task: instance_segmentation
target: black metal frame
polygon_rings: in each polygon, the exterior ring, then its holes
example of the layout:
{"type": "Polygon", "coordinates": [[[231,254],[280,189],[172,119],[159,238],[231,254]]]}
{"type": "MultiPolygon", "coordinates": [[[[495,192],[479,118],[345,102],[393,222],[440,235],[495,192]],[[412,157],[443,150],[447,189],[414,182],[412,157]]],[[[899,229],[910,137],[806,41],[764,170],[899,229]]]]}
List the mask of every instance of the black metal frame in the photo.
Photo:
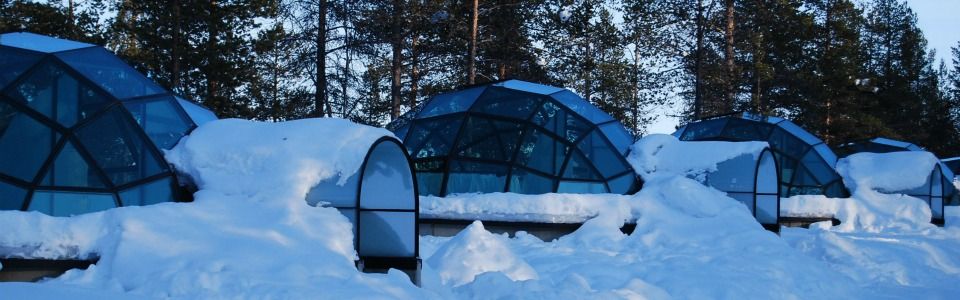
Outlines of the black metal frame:
{"type": "Polygon", "coordinates": [[[934,169],[929,176],[926,185],[928,185],[927,194],[925,195],[908,194],[908,196],[918,198],[925,201],[930,208],[932,214],[934,207],[933,198],[940,198],[940,210],[941,214],[940,219],[932,215],[931,219],[931,223],[942,227],[945,223],[945,204],[948,200],[949,196],[946,192],[948,190],[945,185],[950,183],[944,182],[944,179],[940,164],[939,163],[934,165],[934,169]],[[934,188],[933,181],[935,180],[940,182],[940,197],[935,197],[933,192],[934,188]]]}
{"type": "Polygon", "coordinates": [[[415,260],[419,259],[419,219],[420,215],[419,204],[419,194],[418,185],[413,162],[408,152],[404,146],[398,139],[384,136],[380,138],[373,143],[366,154],[358,172],[355,207],[345,208],[343,209],[355,209],[355,215],[354,216],[356,233],[354,237],[354,243],[358,256],[361,251],[360,237],[362,234],[362,223],[360,220],[360,213],[366,211],[403,212],[410,212],[414,213],[414,230],[413,228],[414,252],[413,257],[390,257],[368,256],[361,256],[360,260],[370,259],[384,264],[395,264],[399,266],[408,265],[410,260],[415,260]],[[412,210],[402,209],[368,209],[362,208],[360,201],[362,197],[363,187],[363,179],[365,175],[366,167],[373,152],[383,143],[393,143],[399,148],[405,158],[410,171],[411,181],[412,179],[414,201],[412,210]]]}
{"type": "MultiPolygon", "coordinates": [[[[562,90],[549,94],[542,94],[493,85],[499,82],[476,85],[454,91],[459,92],[469,88],[486,87],[477,96],[474,102],[463,111],[450,112],[418,119],[415,115],[398,126],[392,126],[396,132],[406,129],[405,135],[401,137],[406,143],[416,125],[447,118],[459,119],[460,123],[450,143],[448,153],[444,155],[419,158],[414,158],[414,163],[427,162],[443,162],[443,169],[431,172],[443,172],[438,196],[447,196],[452,163],[458,161],[485,163],[505,167],[506,173],[502,192],[510,192],[512,177],[515,169],[535,174],[549,179],[553,182],[552,191],[557,192],[561,182],[585,182],[602,184],[605,190],[610,191],[610,181],[633,173],[632,168],[625,158],[599,127],[618,122],[614,119],[598,123],[594,123],[552,97],[567,90],[562,90]],[[469,119],[500,121],[519,124],[520,132],[515,142],[517,146],[505,161],[498,160],[460,156],[459,152],[463,147],[459,145],[469,119]],[[579,153],[578,145],[591,134],[596,134],[607,148],[618,154],[617,160],[625,167],[624,171],[606,176],[588,159],[587,164],[593,173],[599,176],[598,180],[570,178],[564,178],[562,174],[574,153],[579,153]],[[518,163],[519,152],[523,142],[534,130],[550,138],[566,147],[564,159],[558,170],[559,174],[552,174],[518,163]],[[491,91],[498,89],[515,93],[521,93],[538,101],[535,105],[531,105],[534,109],[522,118],[517,118],[476,111],[476,104],[491,91]],[[586,126],[583,134],[573,141],[555,134],[552,130],[535,123],[533,119],[548,101],[568,115],[577,119],[586,126]]],[[[483,141],[496,135],[498,139],[502,131],[495,130],[490,134],[477,139],[483,141]]],[[[639,179],[634,175],[632,186],[627,192],[634,192],[638,189],[639,179]]],[[[422,140],[425,144],[437,134],[438,130],[433,130],[422,140]]],[[[429,106],[437,98],[433,98],[421,104],[421,108],[429,106]]],[[[418,150],[423,145],[408,148],[408,152],[418,150]]]]}
{"type": "Polygon", "coordinates": [[[780,196],[781,192],[781,178],[779,162],[770,147],[766,147],[760,154],[757,160],[754,172],[755,176],[754,181],[754,185],[753,199],[754,203],[753,208],[753,213],[756,219],[757,215],[757,200],[758,196],[774,196],[777,198],[776,217],[776,221],[772,224],[761,223],[762,226],[768,230],[778,233],[780,232],[780,217],[781,200],[780,196]],[[762,163],[764,154],[769,153],[774,165],[777,185],[776,184],[777,192],[774,194],[758,192],[758,184],[760,177],[759,170],[762,163]]]}
{"type": "MultiPolygon", "coordinates": [[[[735,119],[762,124],[757,126],[771,126],[772,128],[768,134],[764,135],[758,131],[758,135],[763,136],[763,141],[769,141],[776,129],[779,129],[793,138],[807,145],[807,149],[797,157],[775,148],[771,146],[771,150],[778,161],[778,169],[782,170],[784,167],[779,165],[780,156],[784,156],[795,161],[794,170],[798,169],[803,166],[802,159],[811,151],[816,151],[815,147],[825,143],[821,141],[815,144],[808,144],[788,130],[784,129],[781,125],[786,119],[780,121],[774,122],[767,121],[767,117],[761,117],[755,118],[745,117],[743,113],[730,113],[701,119],[700,121],[686,124],[674,134],[679,139],[684,140],[683,136],[690,126],[699,122],[714,120],[727,119],[716,135],[712,137],[698,138],[692,139],[700,141],[731,141],[732,139],[723,136],[730,125],[730,120],[735,119]]],[[[790,182],[784,182],[781,175],[779,179],[780,184],[787,187],[786,191],[780,190],[781,193],[786,192],[786,196],[793,196],[791,190],[794,188],[815,188],[820,190],[822,194],[826,195],[828,188],[838,184],[844,189],[840,190],[846,192],[846,188],[843,185],[842,180],[835,170],[833,164],[828,163],[818,152],[816,155],[820,162],[827,166],[837,175],[836,179],[826,182],[822,182],[814,176],[811,177],[820,185],[816,186],[794,184],[797,178],[796,173],[790,180],[790,182]]],[[[738,141],[749,140],[747,139],[736,139],[738,141]]],[[[806,173],[814,174],[806,169],[806,173]]]]}
{"type": "MultiPolygon", "coordinates": [[[[35,193],[39,191],[57,191],[83,193],[108,194],[112,196],[117,207],[125,206],[119,194],[127,190],[169,178],[171,182],[171,194],[174,201],[188,201],[192,200],[182,188],[173,169],[165,160],[162,152],[146,133],[142,126],[136,122],[131,112],[124,107],[124,103],[143,103],[166,100],[173,105],[175,112],[189,124],[184,136],[196,129],[197,125],[176,100],[175,95],[168,91],[156,94],[119,99],[62,60],[56,54],[77,51],[86,51],[99,46],[93,46],[48,53],[0,45],[2,49],[16,52],[31,53],[41,56],[38,60],[0,90],[0,102],[11,107],[32,120],[50,129],[51,133],[61,135],[60,139],[52,141],[49,153],[32,180],[28,182],[12,176],[0,174],[0,182],[6,183],[26,191],[20,210],[27,211],[35,193]],[[10,98],[6,95],[47,65],[52,65],[85,87],[93,91],[107,102],[94,113],[75,123],[69,128],[62,125],[21,102],[10,98]],[[120,112],[119,126],[129,126],[138,139],[143,142],[143,149],[131,152],[142,156],[149,155],[159,163],[160,171],[155,174],[122,184],[116,185],[77,137],[77,132],[115,110],[120,112]],[[44,177],[68,142],[72,144],[82,158],[104,184],[103,188],[57,186],[46,186],[42,184],[44,177]]],[[[56,117],[56,104],[52,108],[56,117]]]]}

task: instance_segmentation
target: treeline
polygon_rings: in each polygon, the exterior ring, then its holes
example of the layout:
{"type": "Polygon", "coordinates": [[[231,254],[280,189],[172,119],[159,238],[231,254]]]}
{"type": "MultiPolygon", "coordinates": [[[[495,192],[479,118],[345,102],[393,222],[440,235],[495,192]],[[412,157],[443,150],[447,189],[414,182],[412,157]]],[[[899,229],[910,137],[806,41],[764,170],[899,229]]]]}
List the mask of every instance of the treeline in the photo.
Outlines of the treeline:
{"type": "Polygon", "coordinates": [[[28,31],[105,45],[156,81],[215,110],[219,116],[279,120],[324,116],[339,117],[374,125],[385,124],[431,96],[460,86],[512,78],[570,87],[641,134],[658,116],[658,107],[679,107],[682,120],[743,111],[788,117],[835,145],[880,135],[918,143],[943,156],[960,155],[960,50],[954,49],[951,62],[938,61],[917,26],[917,17],[902,0],[462,0],[298,0],[206,1],[62,0],[45,2],[0,0],[0,32],[28,31]]]}

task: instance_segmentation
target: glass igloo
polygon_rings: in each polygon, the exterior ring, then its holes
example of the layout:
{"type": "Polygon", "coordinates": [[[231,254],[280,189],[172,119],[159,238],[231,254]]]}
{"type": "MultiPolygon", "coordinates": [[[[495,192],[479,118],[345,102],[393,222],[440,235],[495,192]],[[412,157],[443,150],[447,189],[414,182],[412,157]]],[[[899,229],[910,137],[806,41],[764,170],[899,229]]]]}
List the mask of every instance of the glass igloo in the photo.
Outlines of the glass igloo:
{"type": "Polygon", "coordinates": [[[101,210],[119,206],[142,205],[178,200],[178,185],[173,172],[162,156],[161,149],[170,149],[185,135],[200,124],[217,118],[214,114],[197,104],[177,97],[140,74],[103,47],[28,33],[8,33],[0,35],[0,165],[0,210],[22,210],[37,211],[56,216],[66,216],[101,210]]]}
{"type": "Polygon", "coordinates": [[[559,193],[627,193],[638,187],[636,176],[624,158],[634,138],[621,123],[569,90],[516,80],[509,80],[464,89],[436,96],[388,126],[405,144],[414,160],[421,195],[443,196],[456,193],[471,193],[510,192],[526,194],[559,193]]]}
{"type": "Polygon", "coordinates": [[[831,149],[818,138],[795,124],[782,118],[742,113],[704,120],[687,124],[673,134],[682,141],[766,141],[776,157],[780,168],[781,197],[788,197],[796,195],[825,195],[829,197],[844,197],[847,193],[842,181],[835,169],[837,157],[831,149]]]}

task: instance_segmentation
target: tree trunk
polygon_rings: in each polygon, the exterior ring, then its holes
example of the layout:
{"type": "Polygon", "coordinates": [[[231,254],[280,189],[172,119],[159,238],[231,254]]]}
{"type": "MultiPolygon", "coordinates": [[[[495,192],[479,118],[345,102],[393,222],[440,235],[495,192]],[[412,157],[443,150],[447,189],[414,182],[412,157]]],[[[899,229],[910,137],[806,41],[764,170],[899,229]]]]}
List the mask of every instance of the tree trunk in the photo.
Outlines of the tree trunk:
{"type": "Polygon", "coordinates": [[[218,79],[216,75],[219,66],[217,48],[219,32],[219,24],[217,24],[218,12],[216,1],[211,1],[209,5],[209,13],[207,21],[208,39],[206,45],[205,53],[207,58],[205,76],[206,80],[207,96],[207,101],[211,101],[210,105],[216,112],[223,113],[230,116],[234,113],[226,111],[226,103],[223,103],[219,97],[218,79]]]}
{"type": "MultiPolygon", "coordinates": [[[[825,10],[825,19],[824,26],[826,30],[823,47],[823,56],[821,59],[821,63],[825,62],[830,54],[830,52],[832,41],[832,8],[833,4],[831,0],[827,0],[825,10]]],[[[833,139],[831,135],[831,127],[832,119],[831,115],[833,95],[832,96],[831,88],[826,86],[828,82],[824,82],[824,90],[827,91],[825,102],[825,122],[824,126],[825,130],[823,137],[824,142],[828,144],[832,143],[833,139]]],[[[831,67],[827,65],[821,65],[823,69],[831,67]]]]}
{"type": "Polygon", "coordinates": [[[391,73],[392,77],[391,88],[391,99],[392,103],[391,114],[391,120],[398,118],[400,114],[401,94],[402,57],[402,46],[401,17],[403,5],[402,0],[393,0],[392,31],[392,36],[391,40],[392,46],[392,56],[391,73]]]}
{"type": "Polygon", "coordinates": [[[469,42],[469,54],[467,63],[468,79],[468,84],[475,84],[476,74],[477,37],[478,35],[478,5],[479,0],[472,0],[471,21],[471,30],[469,42]]]}
{"type": "Polygon", "coordinates": [[[696,14],[696,42],[695,65],[695,88],[694,111],[694,120],[699,120],[702,116],[702,109],[703,109],[701,85],[702,69],[702,52],[704,35],[703,12],[703,0],[697,0],[696,14]]]}
{"type": "Polygon", "coordinates": [[[316,60],[315,65],[316,69],[315,92],[314,98],[315,112],[315,117],[326,117],[325,107],[328,107],[327,99],[326,56],[326,29],[327,0],[319,0],[318,14],[317,33],[315,42],[316,44],[316,60]]]}
{"type": "Polygon", "coordinates": [[[726,43],[725,56],[727,72],[727,78],[725,86],[726,89],[725,110],[728,111],[734,106],[735,96],[735,85],[736,81],[734,49],[734,32],[735,28],[734,9],[734,0],[726,0],[726,22],[725,35],[726,43]]]}
{"type": "Polygon", "coordinates": [[[68,3],[68,22],[69,30],[71,38],[76,39],[78,38],[78,34],[75,22],[74,13],[74,2],[73,0],[69,0],[68,3]]]}
{"type": "Polygon", "coordinates": [[[171,69],[170,88],[176,92],[180,91],[180,82],[181,78],[180,69],[181,23],[181,19],[180,0],[172,0],[173,16],[172,42],[171,53],[171,69]]]}
{"type": "Polygon", "coordinates": [[[415,107],[417,103],[420,75],[418,51],[419,36],[418,34],[414,34],[411,39],[411,54],[410,87],[409,104],[411,108],[415,107]]]}

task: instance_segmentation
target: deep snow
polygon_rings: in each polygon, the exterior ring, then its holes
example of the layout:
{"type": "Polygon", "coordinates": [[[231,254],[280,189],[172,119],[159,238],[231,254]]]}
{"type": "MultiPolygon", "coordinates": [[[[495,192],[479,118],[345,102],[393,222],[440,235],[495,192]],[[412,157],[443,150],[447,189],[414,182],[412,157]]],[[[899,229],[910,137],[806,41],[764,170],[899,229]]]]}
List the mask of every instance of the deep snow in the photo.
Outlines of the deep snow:
{"type": "MultiPolygon", "coordinates": [[[[930,221],[908,220],[917,215],[893,215],[907,220],[879,221],[887,216],[859,206],[856,210],[875,217],[882,230],[859,226],[847,228],[820,224],[811,229],[784,229],[781,237],[762,229],[742,204],[686,176],[711,166],[703,160],[673,167],[668,160],[657,160],[656,168],[644,169],[649,178],[643,190],[632,196],[600,195],[582,196],[564,195],[524,196],[506,194],[466,195],[433,207],[428,197],[424,209],[469,217],[471,201],[496,205],[476,207],[491,214],[540,211],[529,218],[590,218],[578,231],[554,241],[544,241],[520,232],[514,238],[489,233],[477,222],[455,237],[421,237],[422,289],[412,285],[403,273],[361,274],[353,267],[352,235],[349,222],[334,209],[306,206],[304,198],[310,187],[323,179],[350,176],[370,143],[389,132],[338,120],[309,120],[272,124],[223,119],[202,126],[167,155],[177,168],[191,175],[201,189],[193,203],[171,203],[142,207],[128,207],[70,218],[54,218],[36,213],[0,212],[0,250],[3,254],[38,257],[76,257],[96,253],[102,261],[86,271],[74,270],[59,278],[39,283],[0,283],[0,295],[16,298],[302,298],[479,299],[688,299],[797,299],[956,298],[960,272],[960,209],[947,209],[947,228],[917,225],[930,221]],[[618,230],[625,220],[635,220],[638,226],[629,237],[618,230]],[[573,208],[544,206],[538,198],[548,198],[573,208]],[[520,199],[513,207],[502,199],[520,199]]],[[[728,144],[739,149],[715,149],[718,156],[755,150],[756,145],[728,144]]],[[[671,143],[655,137],[647,145],[671,143]]],[[[634,151],[642,156],[658,151],[634,151]]],[[[652,156],[638,159],[652,163],[652,156]]]]}

